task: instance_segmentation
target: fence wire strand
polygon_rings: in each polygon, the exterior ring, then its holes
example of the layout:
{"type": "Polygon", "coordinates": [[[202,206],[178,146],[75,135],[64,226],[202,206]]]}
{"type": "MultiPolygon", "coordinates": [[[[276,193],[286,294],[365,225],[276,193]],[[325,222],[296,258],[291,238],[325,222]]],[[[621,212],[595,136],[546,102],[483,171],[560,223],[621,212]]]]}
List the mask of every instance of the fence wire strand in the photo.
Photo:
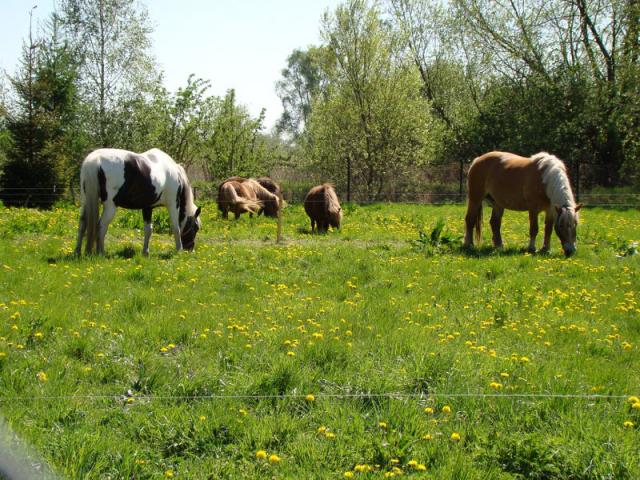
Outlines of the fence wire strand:
{"type": "MultiPolygon", "coordinates": [[[[441,393],[417,393],[385,392],[383,393],[318,393],[312,394],[314,399],[367,399],[374,398],[427,400],[431,399],[446,398],[513,399],[558,399],[591,400],[615,400],[628,399],[629,395],[616,394],[540,393],[481,393],[463,392],[441,393]]],[[[269,395],[247,394],[217,394],[195,395],[154,395],[144,394],[140,395],[130,394],[61,395],[19,396],[0,397],[0,402],[33,401],[80,400],[96,401],[101,400],[126,401],[127,399],[140,400],[175,400],[179,401],[194,400],[303,400],[308,398],[309,394],[291,393],[293,394],[273,394],[269,395]]]]}

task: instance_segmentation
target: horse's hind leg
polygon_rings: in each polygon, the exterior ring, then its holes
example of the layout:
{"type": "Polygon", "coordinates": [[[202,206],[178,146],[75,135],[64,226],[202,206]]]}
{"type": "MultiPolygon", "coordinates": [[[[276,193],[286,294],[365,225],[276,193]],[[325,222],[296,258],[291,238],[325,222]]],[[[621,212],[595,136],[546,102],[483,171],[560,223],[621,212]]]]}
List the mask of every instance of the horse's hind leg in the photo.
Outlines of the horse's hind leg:
{"type": "Polygon", "coordinates": [[[490,223],[492,230],[492,238],[494,247],[499,248],[503,246],[501,235],[501,223],[502,217],[504,213],[504,208],[494,205],[492,209],[492,214],[490,219],[490,223]]]}
{"type": "Polygon", "coordinates": [[[464,246],[469,247],[473,246],[473,231],[478,221],[482,220],[478,218],[481,214],[482,205],[481,200],[477,201],[473,201],[469,198],[465,220],[465,231],[464,246]]]}
{"type": "Polygon", "coordinates": [[[115,204],[111,201],[106,201],[104,205],[103,211],[99,223],[98,228],[97,249],[97,253],[104,256],[104,246],[106,233],[109,225],[115,214],[116,209],[115,204]]]}
{"type": "Polygon", "coordinates": [[[152,208],[146,208],[142,210],[144,225],[144,239],[143,248],[142,252],[144,256],[149,256],[149,244],[150,238],[152,234],[153,229],[152,218],[152,208]]]}
{"type": "Polygon", "coordinates": [[[81,247],[83,239],[87,226],[84,209],[83,207],[81,214],[80,213],[79,226],[77,236],[77,240],[76,247],[74,253],[75,255],[80,256],[81,254],[81,247]]]}
{"type": "Polygon", "coordinates": [[[530,210],[529,213],[530,230],[529,234],[530,238],[529,243],[527,250],[530,253],[535,253],[536,247],[535,249],[536,238],[539,230],[538,219],[538,212],[530,210]]]}

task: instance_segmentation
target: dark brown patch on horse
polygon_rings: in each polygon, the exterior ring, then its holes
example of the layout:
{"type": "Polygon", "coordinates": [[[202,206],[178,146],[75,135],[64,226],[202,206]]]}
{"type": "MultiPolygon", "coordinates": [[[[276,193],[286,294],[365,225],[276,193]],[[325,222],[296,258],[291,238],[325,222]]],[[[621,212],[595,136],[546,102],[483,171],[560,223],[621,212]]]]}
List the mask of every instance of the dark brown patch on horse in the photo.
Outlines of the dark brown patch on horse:
{"type": "Polygon", "coordinates": [[[113,200],[116,206],[132,209],[142,209],[157,203],[161,196],[161,192],[156,192],[155,188],[151,180],[151,169],[143,157],[139,155],[131,154],[124,160],[124,183],[118,191],[113,200]]]}
{"type": "Polygon", "coordinates": [[[316,224],[319,232],[326,232],[330,226],[334,228],[340,228],[342,216],[342,210],[339,203],[338,198],[332,185],[330,184],[324,184],[313,187],[307,194],[304,201],[304,208],[311,221],[312,232],[315,231],[316,224]]]}
{"type": "Polygon", "coordinates": [[[107,198],[106,181],[106,177],[103,169],[100,167],[98,171],[99,195],[101,202],[105,202],[107,198]]]}

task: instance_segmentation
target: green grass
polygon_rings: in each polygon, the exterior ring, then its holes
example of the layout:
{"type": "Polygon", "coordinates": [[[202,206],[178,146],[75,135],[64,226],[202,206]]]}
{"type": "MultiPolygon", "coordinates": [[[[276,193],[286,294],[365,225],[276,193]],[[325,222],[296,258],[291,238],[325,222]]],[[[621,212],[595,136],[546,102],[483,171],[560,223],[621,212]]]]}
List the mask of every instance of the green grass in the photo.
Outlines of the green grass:
{"type": "Polygon", "coordinates": [[[460,249],[464,211],[461,206],[388,205],[346,206],[343,230],[313,237],[301,207],[292,205],[284,214],[284,245],[275,246],[276,221],[263,218],[222,221],[213,205],[204,205],[202,229],[193,254],[174,254],[164,212],[159,211],[149,259],[141,256],[141,214],[119,211],[107,235],[106,258],[72,258],[78,209],[65,207],[49,212],[0,208],[0,409],[10,426],[65,478],[322,478],[381,478],[401,470],[405,476],[433,478],[534,479],[640,478],[640,409],[633,409],[626,396],[640,395],[638,357],[640,338],[639,258],[631,245],[640,239],[638,212],[595,209],[582,212],[577,256],[564,260],[554,236],[551,255],[524,255],[528,229],[526,214],[508,212],[503,220],[504,251],[482,247],[470,253],[460,249]],[[519,397],[511,394],[622,395],[626,398],[519,397]],[[261,449],[280,458],[276,464],[255,456],[261,449]],[[439,235],[430,236],[441,219],[445,225],[439,235]]]}

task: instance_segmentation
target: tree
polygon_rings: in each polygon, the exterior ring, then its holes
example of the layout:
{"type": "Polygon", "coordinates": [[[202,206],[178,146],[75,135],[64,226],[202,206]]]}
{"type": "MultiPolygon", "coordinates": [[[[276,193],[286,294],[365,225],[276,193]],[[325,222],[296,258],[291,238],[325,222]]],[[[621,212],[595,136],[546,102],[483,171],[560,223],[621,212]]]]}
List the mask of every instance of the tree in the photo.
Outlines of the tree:
{"type": "Polygon", "coordinates": [[[24,46],[20,72],[10,79],[18,100],[7,117],[7,130],[12,139],[0,183],[2,201],[6,204],[30,206],[50,207],[64,190],[62,183],[66,176],[66,170],[75,158],[77,152],[74,147],[81,137],[74,128],[76,116],[75,65],[67,46],[59,42],[55,15],[49,24],[46,36],[36,42],[29,34],[29,44],[24,46]]]}
{"type": "MultiPolygon", "coordinates": [[[[547,123],[541,126],[538,141],[549,149],[561,149],[563,145],[553,143],[555,134],[570,126],[575,129],[569,137],[587,141],[588,149],[579,147],[566,153],[577,170],[581,163],[591,164],[588,182],[609,186],[621,183],[621,168],[634,143],[626,138],[633,135],[632,116],[624,114],[630,104],[627,92],[632,91],[636,82],[632,80],[625,86],[619,79],[624,63],[631,71],[637,65],[638,21],[637,1],[633,0],[538,0],[527,2],[496,2],[485,0],[455,0],[455,4],[465,31],[464,40],[483,53],[494,73],[494,80],[511,85],[511,95],[515,88],[521,96],[529,96],[531,92],[524,92],[523,88],[533,88],[541,93],[554,91],[559,84],[568,88],[562,93],[563,104],[557,105],[558,95],[536,95],[548,110],[556,113],[556,120],[547,115],[547,123]],[[579,111],[571,101],[579,93],[581,97],[577,102],[585,108],[579,111]]],[[[510,104],[511,115],[527,114],[524,110],[515,112],[510,104]]]]}
{"type": "Polygon", "coordinates": [[[277,82],[276,90],[282,102],[284,111],[276,126],[279,133],[288,133],[295,139],[300,137],[309,119],[314,99],[326,88],[327,80],[323,68],[326,64],[327,48],[311,47],[306,50],[295,49],[287,59],[287,68],[282,70],[282,79],[277,82]]]}
{"type": "Polygon", "coordinates": [[[310,149],[319,168],[346,183],[348,195],[352,185],[367,200],[380,198],[390,193],[390,180],[403,175],[408,167],[422,164],[431,156],[428,136],[433,127],[428,104],[420,94],[419,78],[414,70],[408,67],[399,56],[399,42],[387,23],[382,20],[377,4],[370,6],[367,1],[353,0],[337,8],[334,14],[325,16],[323,23],[323,37],[326,42],[325,48],[332,54],[326,92],[314,103],[310,119],[310,149]]]}
{"type": "Polygon", "coordinates": [[[237,104],[234,89],[228,91],[219,104],[213,123],[213,134],[208,142],[207,153],[205,160],[206,171],[210,179],[218,179],[234,175],[250,176],[259,173],[265,162],[264,151],[264,144],[261,140],[260,132],[263,128],[265,110],[263,109],[257,119],[251,118],[245,107],[237,104]]]}
{"type": "Polygon", "coordinates": [[[87,129],[96,128],[91,132],[98,146],[112,146],[116,144],[113,134],[108,128],[114,118],[116,106],[132,92],[139,91],[146,86],[149,75],[154,76],[154,63],[149,51],[151,30],[147,10],[135,0],[62,0],[60,6],[61,18],[67,35],[71,40],[81,60],[80,71],[80,89],[83,100],[90,106],[91,119],[87,121],[87,129]]]}

